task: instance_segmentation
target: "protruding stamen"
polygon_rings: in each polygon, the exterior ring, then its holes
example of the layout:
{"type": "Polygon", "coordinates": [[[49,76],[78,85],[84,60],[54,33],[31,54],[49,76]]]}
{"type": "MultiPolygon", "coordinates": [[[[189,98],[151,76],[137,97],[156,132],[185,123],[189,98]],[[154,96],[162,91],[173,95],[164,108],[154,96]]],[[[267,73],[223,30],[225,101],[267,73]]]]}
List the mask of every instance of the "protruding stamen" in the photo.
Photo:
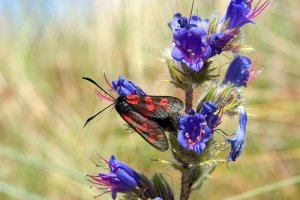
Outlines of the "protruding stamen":
{"type": "Polygon", "coordinates": [[[105,71],[103,71],[103,74],[106,82],[112,90],[115,90],[110,83],[107,78],[106,75],[105,71]]]}
{"type": "Polygon", "coordinates": [[[99,98],[104,99],[111,102],[114,102],[114,100],[107,97],[101,94],[98,90],[94,89],[94,92],[99,98]]]}
{"type": "Polygon", "coordinates": [[[261,70],[256,68],[256,63],[257,59],[255,59],[251,66],[249,74],[249,78],[247,82],[251,81],[252,80],[263,71],[261,70]]]}
{"type": "MultiPolygon", "coordinates": [[[[249,13],[248,12],[247,18],[252,19],[259,15],[260,14],[265,10],[270,7],[271,4],[270,3],[268,0],[266,1],[261,5],[259,4],[261,4],[261,0],[259,0],[259,1],[249,13]]],[[[251,1],[249,5],[253,2],[251,1]]]]}

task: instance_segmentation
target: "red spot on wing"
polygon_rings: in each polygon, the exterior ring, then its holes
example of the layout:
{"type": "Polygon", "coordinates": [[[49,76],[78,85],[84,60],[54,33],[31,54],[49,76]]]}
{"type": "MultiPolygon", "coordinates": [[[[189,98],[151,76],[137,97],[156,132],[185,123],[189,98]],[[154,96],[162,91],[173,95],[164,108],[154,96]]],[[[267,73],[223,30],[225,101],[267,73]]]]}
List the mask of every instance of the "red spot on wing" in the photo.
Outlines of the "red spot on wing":
{"type": "Polygon", "coordinates": [[[138,95],[127,95],[126,97],[126,101],[130,104],[136,105],[137,103],[138,105],[139,99],[138,95]]]}
{"type": "Polygon", "coordinates": [[[150,143],[154,143],[156,140],[158,142],[164,139],[164,135],[162,134],[155,134],[155,135],[150,133],[147,138],[150,143]]]}
{"type": "Polygon", "coordinates": [[[151,97],[145,97],[145,100],[147,104],[147,109],[150,111],[154,110],[154,105],[153,101],[151,97]]]}
{"type": "Polygon", "coordinates": [[[131,123],[132,123],[132,120],[129,115],[124,114],[123,117],[126,122],[131,123]]]}
{"type": "Polygon", "coordinates": [[[149,135],[148,137],[148,141],[152,143],[156,142],[155,141],[155,138],[153,136],[149,135]]]}
{"type": "Polygon", "coordinates": [[[153,111],[154,109],[154,104],[152,103],[150,103],[147,108],[149,111],[153,111]]]}
{"type": "Polygon", "coordinates": [[[159,105],[161,105],[163,107],[165,111],[169,113],[171,110],[170,105],[167,103],[169,103],[168,99],[164,99],[166,98],[160,100],[159,105]]]}
{"type": "Polygon", "coordinates": [[[141,127],[139,127],[135,128],[139,131],[143,132],[147,132],[145,131],[149,128],[148,127],[147,123],[143,123],[141,127]]]}
{"type": "Polygon", "coordinates": [[[159,103],[159,105],[164,106],[168,104],[168,100],[166,99],[161,99],[159,103]]]}
{"type": "Polygon", "coordinates": [[[144,131],[145,131],[149,128],[148,127],[147,123],[143,123],[142,128],[140,128],[144,131]]]}

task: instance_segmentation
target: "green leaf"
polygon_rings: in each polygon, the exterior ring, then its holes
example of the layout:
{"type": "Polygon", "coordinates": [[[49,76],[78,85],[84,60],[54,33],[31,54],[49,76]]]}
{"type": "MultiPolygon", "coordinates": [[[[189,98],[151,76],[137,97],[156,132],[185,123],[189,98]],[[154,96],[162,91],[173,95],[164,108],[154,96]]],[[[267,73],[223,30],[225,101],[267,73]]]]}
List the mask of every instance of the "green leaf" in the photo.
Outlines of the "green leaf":
{"type": "MultiPolygon", "coordinates": [[[[154,187],[154,191],[155,189],[157,196],[155,197],[160,197],[165,200],[174,200],[174,196],[173,192],[171,188],[165,179],[162,174],[158,173],[157,173],[153,176],[152,180],[154,187]]],[[[154,196],[153,198],[155,198],[154,196]]]]}

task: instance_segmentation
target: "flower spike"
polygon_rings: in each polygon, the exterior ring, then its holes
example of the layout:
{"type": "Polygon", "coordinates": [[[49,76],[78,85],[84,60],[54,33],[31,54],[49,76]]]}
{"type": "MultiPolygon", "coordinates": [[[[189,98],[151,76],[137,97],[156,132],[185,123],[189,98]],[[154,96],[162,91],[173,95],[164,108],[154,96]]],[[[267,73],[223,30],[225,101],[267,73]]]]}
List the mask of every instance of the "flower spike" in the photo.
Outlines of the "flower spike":
{"type": "Polygon", "coordinates": [[[126,193],[134,191],[138,186],[141,179],[140,175],[129,167],[123,163],[119,161],[112,155],[109,160],[110,173],[104,174],[98,174],[97,176],[87,175],[88,178],[89,176],[89,181],[95,185],[104,186],[97,189],[104,190],[106,190],[104,192],[100,194],[100,196],[108,192],[112,192],[112,199],[116,199],[117,193],[126,193]]]}

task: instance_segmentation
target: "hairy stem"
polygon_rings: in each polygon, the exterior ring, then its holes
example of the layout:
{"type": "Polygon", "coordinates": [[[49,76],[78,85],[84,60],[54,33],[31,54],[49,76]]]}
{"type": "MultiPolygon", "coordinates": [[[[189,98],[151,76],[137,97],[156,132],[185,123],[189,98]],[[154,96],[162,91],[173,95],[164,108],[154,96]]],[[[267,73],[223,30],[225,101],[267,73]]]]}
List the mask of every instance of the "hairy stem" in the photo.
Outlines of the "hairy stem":
{"type": "MultiPolygon", "coordinates": [[[[187,166],[183,166],[182,170],[181,171],[181,189],[180,200],[188,200],[191,192],[191,182],[189,179],[189,169],[187,166]]],[[[193,88],[191,84],[186,88],[185,93],[185,113],[188,113],[189,110],[192,109],[193,105],[193,88]]]]}
{"type": "Polygon", "coordinates": [[[191,192],[191,186],[189,178],[189,168],[185,168],[180,172],[182,173],[181,176],[181,189],[180,200],[188,200],[191,192]]]}
{"type": "Polygon", "coordinates": [[[189,85],[188,86],[185,91],[185,113],[186,113],[192,108],[193,102],[193,88],[191,84],[189,85]]]}

